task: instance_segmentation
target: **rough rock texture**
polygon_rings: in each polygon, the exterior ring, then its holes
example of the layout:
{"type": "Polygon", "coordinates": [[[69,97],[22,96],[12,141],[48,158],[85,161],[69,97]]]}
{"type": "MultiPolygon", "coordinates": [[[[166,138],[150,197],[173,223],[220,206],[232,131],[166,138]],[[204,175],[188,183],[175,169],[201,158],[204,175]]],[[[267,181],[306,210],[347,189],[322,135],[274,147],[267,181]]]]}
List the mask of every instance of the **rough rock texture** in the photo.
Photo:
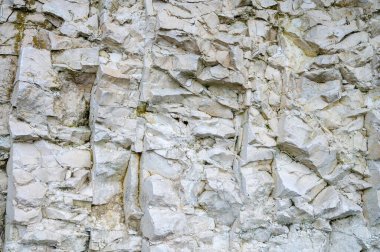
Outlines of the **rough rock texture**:
{"type": "Polygon", "coordinates": [[[140,251],[148,252],[203,251],[332,251],[380,251],[380,80],[379,76],[380,36],[380,3],[375,0],[121,0],[2,0],[0,8],[0,208],[1,252],[46,251],[140,251]]]}

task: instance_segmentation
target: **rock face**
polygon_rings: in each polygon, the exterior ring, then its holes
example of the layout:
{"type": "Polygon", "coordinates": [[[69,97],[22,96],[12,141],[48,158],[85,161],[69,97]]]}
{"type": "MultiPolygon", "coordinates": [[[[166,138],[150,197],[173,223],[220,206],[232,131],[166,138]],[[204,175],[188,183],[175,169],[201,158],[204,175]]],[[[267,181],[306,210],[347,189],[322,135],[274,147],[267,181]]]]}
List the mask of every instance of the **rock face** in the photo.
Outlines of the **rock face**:
{"type": "Polygon", "coordinates": [[[380,83],[379,79],[380,29],[379,3],[375,0],[172,0],[127,0],[123,1],[53,0],[39,1],[3,0],[0,8],[0,251],[141,251],[148,252],[171,251],[380,251],[380,83]]]}

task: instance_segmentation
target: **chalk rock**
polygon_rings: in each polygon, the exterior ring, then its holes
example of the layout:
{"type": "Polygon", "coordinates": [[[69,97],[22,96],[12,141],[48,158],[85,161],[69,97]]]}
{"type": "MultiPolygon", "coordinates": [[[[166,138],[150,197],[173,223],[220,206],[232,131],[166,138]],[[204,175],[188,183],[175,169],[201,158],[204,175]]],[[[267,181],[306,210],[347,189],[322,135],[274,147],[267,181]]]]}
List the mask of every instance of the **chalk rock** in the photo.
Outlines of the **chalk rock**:
{"type": "Polygon", "coordinates": [[[292,159],[285,155],[282,154],[275,157],[274,172],[275,178],[275,182],[274,195],[281,198],[286,197],[307,196],[312,198],[318,194],[326,185],[326,183],[307,167],[299,163],[293,161],[292,159]]]}
{"type": "Polygon", "coordinates": [[[42,49],[37,49],[30,47],[26,47],[21,50],[18,65],[18,71],[16,77],[16,81],[22,82],[26,82],[31,84],[35,84],[43,88],[59,88],[60,86],[52,67],[51,56],[50,51],[42,49]]]}
{"type": "Polygon", "coordinates": [[[43,4],[42,11],[59,17],[67,21],[82,19],[87,18],[89,13],[89,1],[85,0],[72,1],[68,3],[61,0],[50,0],[43,4]]]}
{"type": "Polygon", "coordinates": [[[365,118],[365,126],[368,131],[368,158],[373,160],[377,160],[380,159],[380,141],[379,143],[380,136],[380,132],[377,126],[380,122],[380,115],[379,111],[375,110],[373,110],[368,113],[365,118]]]}
{"type": "Polygon", "coordinates": [[[211,119],[213,120],[205,121],[201,122],[200,125],[196,126],[192,130],[194,135],[200,137],[212,137],[229,138],[233,137],[236,134],[234,128],[233,124],[230,120],[220,119],[211,119]]]}
{"type": "Polygon", "coordinates": [[[62,53],[58,53],[53,56],[53,67],[65,68],[71,70],[77,71],[81,70],[85,72],[89,72],[94,73],[97,71],[97,67],[99,64],[98,53],[99,55],[99,48],[80,48],[64,50],[62,53]]]}
{"type": "Polygon", "coordinates": [[[159,206],[174,207],[178,207],[180,201],[175,191],[171,181],[162,177],[158,175],[153,175],[144,180],[142,187],[142,195],[141,201],[143,206],[159,206]]]}
{"type": "Polygon", "coordinates": [[[141,229],[144,236],[152,240],[154,240],[166,237],[170,235],[179,235],[185,231],[186,225],[186,217],[183,213],[179,212],[172,211],[168,209],[164,208],[148,208],[145,213],[141,221],[141,229]]]}
{"type": "Polygon", "coordinates": [[[328,219],[334,219],[341,218],[360,213],[363,210],[359,206],[355,204],[340,194],[331,186],[329,186],[319,193],[313,202],[314,209],[317,216],[321,216],[328,219]]]}

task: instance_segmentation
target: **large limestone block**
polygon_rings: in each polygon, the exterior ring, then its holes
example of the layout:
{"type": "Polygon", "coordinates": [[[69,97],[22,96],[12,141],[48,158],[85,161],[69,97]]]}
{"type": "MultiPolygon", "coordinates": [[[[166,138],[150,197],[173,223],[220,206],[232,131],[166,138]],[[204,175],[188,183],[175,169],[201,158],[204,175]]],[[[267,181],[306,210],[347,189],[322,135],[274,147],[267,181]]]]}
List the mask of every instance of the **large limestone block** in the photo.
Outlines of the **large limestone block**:
{"type": "Polygon", "coordinates": [[[305,166],[301,164],[294,161],[286,155],[280,154],[275,157],[275,161],[273,169],[274,173],[275,183],[274,194],[276,197],[285,198],[289,197],[306,196],[311,199],[317,195],[326,185],[326,182],[322,179],[318,177],[315,173],[305,166]]]}
{"type": "Polygon", "coordinates": [[[380,131],[378,127],[380,123],[380,112],[377,110],[372,110],[366,115],[365,120],[365,126],[368,131],[368,158],[372,160],[376,160],[380,159],[380,131]]]}
{"type": "Polygon", "coordinates": [[[30,224],[26,230],[22,233],[20,241],[23,247],[29,245],[36,247],[40,250],[46,250],[46,247],[58,247],[64,251],[81,251],[85,250],[87,246],[88,236],[86,232],[83,227],[77,226],[72,223],[65,222],[58,220],[44,219],[40,223],[30,224]]]}
{"type": "Polygon", "coordinates": [[[230,172],[220,169],[213,167],[209,167],[211,168],[206,168],[204,172],[207,180],[206,191],[202,191],[198,192],[201,193],[198,197],[198,204],[207,211],[210,216],[214,218],[217,223],[224,225],[231,225],[237,217],[240,209],[243,203],[243,196],[240,189],[237,179],[230,172]]]}
{"type": "Polygon", "coordinates": [[[87,18],[89,13],[89,1],[85,0],[68,1],[60,0],[50,0],[46,2],[45,2],[42,8],[42,12],[48,13],[61,18],[66,21],[76,20],[83,19],[87,18]]]}
{"type": "Polygon", "coordinates": [[[150,206],[176,207],[180,206],[179,205],[180,201],[173,184],[170,180],[164,178],[158,175],[154,175],[144,179],[142,187],[141,198],[140,202],[141,202],[143,208],[150,206]]]}
{"type": "Polygon", "coordinates": [[[194,22],[190,22],[186,20],[180,19],[174,16],[170,15],[167,11],[164,10],[159,12],[157,16],[160,29],[171,30],[171,29],[182,30],[186,32],[193,33],[195,28],[196,27],[191,24],[194,22]]]}
{"type": "Polygon", "coordinates": [[[244,87],[246,84],[246,79],[242,72],[230,70],[220,65],[216,66],[210,67],[206,67],[199,73],[197,77],[198,79],[201,83],[219,85],[227,85],[240,88],[240,87],[244,87]]]}
{"type": "Polygon", "coordinates": [[[53,55],[53,63],[54,67],[58,67],[75,71],[81,71],[91,73],[97,73],[97,68],[99,64],[99,48],[94,47],[92,48],[79,48],[64,50],[63,52],[57,53],[53,55]]]}
{"type": "Polygon", "coordinates": [[[229,172],[224,171],[221,169],[211,167],[209,168],[205,168],[204,172],[207,179],[207,186],[219,194],[221,198],[227,202],[231,205],[240,205],[242,202],[241,196],[238,183],[236,178],[229,172]]]}
{"type": "Polygon", "coordinates": [[[313,202],[314,210],[316,216],[328,219],[335,219],[342,218],[362,212],[362,208],[357,205],[336,191],[334,187],[330,186],[319,193],[313,202]]]}
{"type": "Polygon", "coordinates": [[[181,165],[177,163],[173,160],[169,160],[160,155],[153,151],[146,151],[148,152],[143,152],[141,159],[141,168],[143,171],[147,171],[151,173],[152,174],[157,174],[161,176],[169,179],[173,179],[178,178],[182,170],[182,169],[181,165]]]}
{"type": "Polygon", "coordinates": [[[372,184],[372,188],[367,189],[364,193],[363,197],[364,207],[364,214],[369,220],[371,225],[375,225],[379,223],[380,223],[380,162],[378,161],[368,161],[368,165],[370,174],[369,182],[372,184]]]}
{"type": "Polygon", "coordinates": [[[137,107],[138,101],[139,92],[136,85],[135,87],[131,82],[131,77],[127,75],[122,73],[120,70],[100,65],[98,69],[95,84],[93,90],[93,94],[92,98],[93,102],[93,109],[95,110],[100,109],[96,106],[106,106],[119,107],[123,106],[130,107],[137,107]]]}
{"type": "Polygon", "coordinates": [[[61,166],[69,168],[91,168],[92,163],[91,160],[91,154],[88,150],[72,149],[67,149],[69,150],[64,150],[58,153],[56,157],[57,161],[61,166]]]}
{"type": "MultiPolygon", "coordinates": [[[[17,50],[19,49],[15,45],[17,42],[17,38],[18,32],[16,24],[9,22],[1,22],[0,27],[0,39],[1,45],[0,50],[0,54],[5,55],[17,55],[17,50]]],[[[5,3],[1,6],[5,6],[3,10],[7,9],[5,8],[6,4],[5,3]]],[[[8,15],[12,15],[12,11],[11,13],[8,13],[8,15]]],[[[5,18],[8,19],[8,16],[5,18]]]]}
{"type": "Polygon", "coordinates": [[[57,100],[53,93],[43,90],[39,88],[34,84],[27,82],[20,81],[16,83],[14,88],[11,101],[13,106],[16,107],[14,114],[19,118],[23,120],[31,123],[32,122],[36,124],[46,124],[46,116],[56,117],[55,109],[54,106],[57,100]]]}
{"type": "Polygon", "coordinates": [[[96,143],[93,147],[93,163],[92,176],[93,204],[98,205],[105,204],[111,200],[114,196],[122,192],[122,183],[127,167],[130,156],[130,151],[124,149],[116,146],[112,144],[101,145],[96,143]]]}
{"type": "Polygon", "coordinates": [[[124,212],[126,224],[129,228],[135,224],[134,221],[141,219],[142,214],[140,204],[141,203],[139,198],[141,189],[140,182],[140,177],[141,173],[140,164],[141,155],[133,152],[132,151],[127,170],[123,183],[124,196],[123,200],[124,206],[124,212]]]}
{"type": "Polygon", "coordinates": [[[42,183],[38,182],[33,182],[23,186],[17,186],[15,189],[15,197],[14,199],[21,204],[25,206],[29,206],[34,207],[41,206],[45,197],[47,190],[46,186],[42,183]]]}
{"type": "Polygon", "coordinates": [[[253,168],[242,168],[241,172],[242,174],[242,182],[244,190],[248,198],[254,201],[258,201],[262,199],[266,199],[271,193],[274,187],[274,183],[273,179],[269,173],[265,171],[258,171],[253,168]]]}
{"type": "Polygon", "coordinates": [[[186,229],[186,218],[185,214],[165,208],[159,208],[155,207],[153,208],[148,208],[145,212],[143,217],[141,221],[141,230],[144,236],[151,240],[155,240],[159,239],[164,238],[170,235],[179,235],[184,233],[186,229]]]}
{"type": "Polygon", "coordinates": [[[125,116],[131,112],[126,109],[124,110],[112,110],[108,115],[102,116],[98,121],[93,128],[93,142],[111,141],[116,144],[118,144],[126,148],[132,145],[136,140],[136,130],[138,126],[138,121],[135,119],[131,119],[119,120],[119,116],[125,116]]]}
{"type": "Polygon", "coordinates": [[[316,47],[321,50],[328,50],[332,48],[335,44],[341,42],[348,34],[352,33],[358,29],[355,23],[353,23],[346,25],[340,25],[331,23],[327,25],[317,25],[311,28],[305,35],[304,39],[311,45],[316,47]]]}
{"type": "Polygon", "coordinates": [[[289,232],[287,235],[287,239],[280,239],[276,241],[274,240],[272,241],[273,243],[271,247],[273,251],[279,252],[282,251],[314,251],[316,247],[317,249],[315,250],[328,251],[329,243],[329,235],[325,232],[318,230],[314,229],[302,228],[302,225],[298,224],[294,224],[289,227],[289,232]]]}
{"type": "Polygon", "coordinates": [[[128,235],[125,230],[106,230],[92,229],[90,238],[89,249],[93,251],[137,251],[141,251],[141,242],[142,238],[138,236],[128,235]]]}
{"type": "Polygon", "coordinates": [[[43,88],[51,89],[52,88],[59,88],[60,84],[56,79],[56,74],[52,67],[51,56],[50,51],[42,49],[38,49],[30,47],[24,47],[21,51],[19,59],[17,72],[15,81],[26,82],[31,84],[35,84],[43,88]]]}
{"type": "Polygon", "coordinates": [[[96,176],[110,177],[115,175],[119,176],[123,176],[125,173],[130,155],[130,152],[124,149],[112,144],[95,144],[93,148],[94,168],[93,168],[95,177],[96,176]]]}
{"type": "Polygon", "coordinates": [[[367,65],[357,67],[353,67],[346,65],[340,68],[341,73],[345,80],[352,84],[356,85],[359,89],[364,90],[366,90],[376,88],[376,79],[375,81],[373,77],[374,75],[374,70],[371,65],[372,64],[365,64],[367,65]]]}
{"type": "Polygon", "coordinates": [[[365,224],[365,219],[360,215],[354,216],[337,220],[332,223],[332,231],[330,237],[330,251],[360,251],[370,247],[371,240],[371,236],[370,229],[367,228],[365,224]]]}
{"type": "Polygon", "coordinates": [[[166,115],[152,114],[148,114],[145,116],[146,120],[146,129],[144,135],[144,150],[170,149],[182,142],[186,142],[188,136],[181,128],[181,124],[174,119],[166,115]]]}
{"type": "Polygon", "coordinates": [[[283,115],[279,121],[278,143],[282,149],[294,156],[306,155],[305,144],[309,141],[312,130],[310,127],[299,118],[295,116],[289,115],[283,115]]]}
{"type": "Polygon", "coordinates": [[[13,208],[8,210],[7,213],[7,218],[14,223],[23,225],[27,225],[33,223],[37,223],[41,221],[42,217],[42,213],[41,208],[34,207],[31,209],[22,209],[18,208],[14,205],[13,208]]]}
{"type": "Polygon", "coordinates": [[[206,121],[207,120],[202,121],[196,126],[192,129],[193,134],[198,137],[211,137],[228,138],[232,138],[236,134],[233,123],[231,120],[221,119],[213,119],[206,121]]]}
{"type": "Polygon", "coordinates": [[[248,21],[248,32],[250,36],[257,40],[258,37],[266,38],[270,29],[268,22],[261,20],[255,19],[251,19],[249,20],[248,21]]]}
{"type": "Polygon", "coordinates": [[[280,119],[278,129],[279,129],[277,142],[281,150],[282,150],[294,157],[298,161],[311,168],[312,169],[316,169],[318,173],[322,176],[329,174],[336,164],[336,152],[330,149],[326,135],[319,135],[315,136],[313,129],[296,116],[283,114],[280,119]]]}

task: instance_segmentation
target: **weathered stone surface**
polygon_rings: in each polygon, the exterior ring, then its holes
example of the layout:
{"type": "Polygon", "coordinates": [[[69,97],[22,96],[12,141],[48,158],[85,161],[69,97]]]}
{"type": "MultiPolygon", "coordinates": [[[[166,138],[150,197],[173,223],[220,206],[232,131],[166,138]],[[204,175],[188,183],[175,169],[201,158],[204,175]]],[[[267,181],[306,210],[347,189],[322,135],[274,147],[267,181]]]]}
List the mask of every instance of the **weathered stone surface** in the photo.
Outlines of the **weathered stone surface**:
{"type": "Polygon", "coordinates": [[[330,186],[321,191],[318,195],[313,202],[315,214],[317,217],[321,216],[328,219],[335,219],[349,216],[361,212],[361,208],[343,196],[338,193],[334,188],[330,186]]]}
{"type": "Polygon", "coordinates": [[[370,220],[371,225],[375,225],[379,223],[380,221],[380,216],[379,212],[380,206],[380,165],[378,161],[369,161],[368,164],[369,169],[370,173],[370,177],[369,182],[370,182],[372,186],[373,187],[365,191],[363,198],[364,204],[364,212],[365,216],[370,220]]]}
{"type": "Polygon", "coordinates": [[[98,57],[99,49],[97,48],[78,48],[74,49],[69,49],[57,54],[53,55],[53,67],[66,68],[72,70],[87,72],[96,72],[99,64],[98,59],[100,58],[98,57]]]}
{"type": "Polygon", "coordinates": [[[4,0],[0,6],[0,218],[0,251],[151,251],[378,251],[380,247],[380,177],[379,172],[380,152],[380,83],[378,78],[380,37],[379,6],[375,0],[292,0],[174,1],[46,0],[42,1],[4,0]]]}
{"type": "Polygon", "coordinates": [[[291,115],[283,115],[279,121],[279,130],[278,143],[280,148],[294,157],[294,158],[312,169],[316,169],[319,174],[323,177],[331,172],[331,170],[336,164],[336,156],[335,151],[328,146],[328,140],[326,136],[322,134],[314,137],[315,131],[311,128],[299,118],[291,115]]]}
{"type": "Polygon", "coordinates": [[[186,216],[182,213],[173,211],[168,209],[156,208],[148,208],[144,214],[141,221],[141,229],[144,234],[144,236],[150,239],[155,240],[160,239],[158,238],[163,238],[169,235],[178,235],[182,234],[185,230],[186,224],[186,216]]]}
{"type": "Polygon", "coordinates": [[[366,116],[365,121],[365,126],[367,130],[368,134],[368,158],[372,160],[376,160],[380,159],[380,131],[378,127],[380,123],[380,114],[378,110],[374,110],[369,112],[366,116]]]}
{"type": "Polygon", "coordinates": [[[300,196],[306,196],[312,198],[318,194],[323,188],[326,184],[323,179],[319,178],[316,174],[305,166],[294,161],[286,155],[279,155],[275,160],[274,170],[275,180],[275,188],[274,192],[276,197],[288,198],[300,196]]]}

